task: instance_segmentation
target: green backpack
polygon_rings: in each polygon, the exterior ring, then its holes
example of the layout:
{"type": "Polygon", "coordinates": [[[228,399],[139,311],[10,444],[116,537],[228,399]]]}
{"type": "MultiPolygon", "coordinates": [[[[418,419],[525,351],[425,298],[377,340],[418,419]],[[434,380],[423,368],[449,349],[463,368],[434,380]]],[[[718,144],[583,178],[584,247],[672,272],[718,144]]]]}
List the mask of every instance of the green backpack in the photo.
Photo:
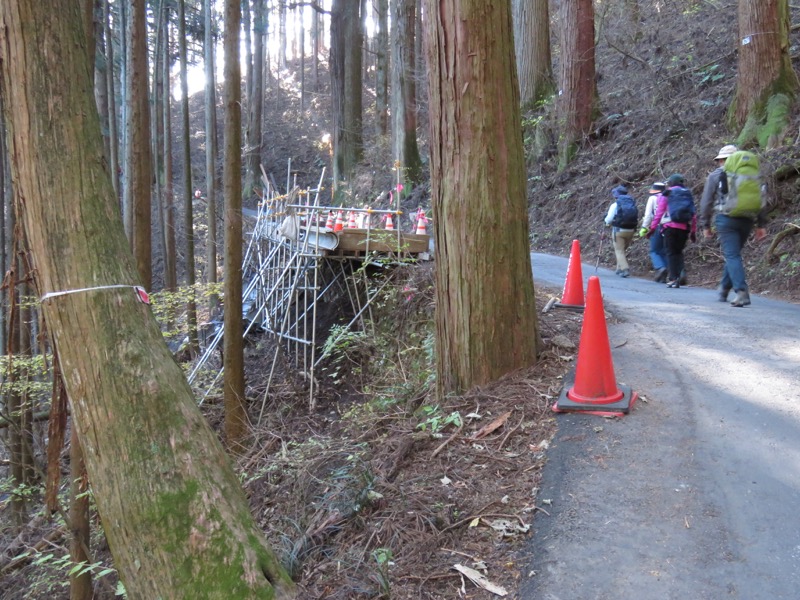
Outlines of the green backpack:
{"type": "Polygon", "coordinates": [[[755,218],[762,208],[762,190],[759,161],[757,155],[748,151],[737,151],[726,159],[720,181],[721,199],[718,208],[720,213],[733,217],[742,217],[755,218]]]}

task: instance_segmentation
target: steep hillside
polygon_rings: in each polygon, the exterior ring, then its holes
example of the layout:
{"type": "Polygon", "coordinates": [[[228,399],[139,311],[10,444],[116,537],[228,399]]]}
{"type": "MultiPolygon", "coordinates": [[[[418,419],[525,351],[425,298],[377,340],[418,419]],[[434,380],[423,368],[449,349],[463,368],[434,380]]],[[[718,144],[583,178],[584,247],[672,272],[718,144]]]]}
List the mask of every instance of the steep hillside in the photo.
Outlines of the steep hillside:
{"type": "MultiPolygon", "coordinates": [[[[547,130],[551,144],[545,148],[544,160],[529,161],[530,213],[534,251],[568,254],[572,238],[580,240],[584,259],[604,266],[614,266],[613,250],[607,240],[601,249],[602,221],[611,199],[610,189],[621,182],[627,184],[643,209],[650,183],[667,178],[671,173],[682,173],[699,200],[707,173],[714,169],[713,158],[720,147],[733,141],[734,134],[724,127],[726,112],[733,96],[736,76],[736,2],[638,2],[641,20],[636,22],[621,2],[598,15],[597,72],[602,115],[574,162],[560,174],[556,170],[554,129],[547,130]]],[[[798,203],[800,151],[796,145],[799,121],[796,110],[792,125],[780,146],[761,153],[772,206],[768,240],[758,244],[751,242],[746,250],[749,283],[755,292],[796,300],[800,281],[800,238],[791,235],[778,245],[779,256],[768,262],[765,256],[771,240],[790,222],[798,223],[798,203]]],[[[686,254],[691,284],[714,286],[718,280],[722,260],[715,242],[689,245],[686,254]]],[[[630,250],[634,276],[650,276],[646,241],[638,241],[630,250]]],[[[544,127],[551,125],[549,109],[528,116],[527,123],[535,116],[545,115],[544,127]]],[[[792,39],[793,56],[797,54],[798,35],[795,27],[792,39]]],[[[800,22],[800,8],[792,6],[793,22],[800,22]]],[[[530,138],[534,134],[530,127],[525,131],[530,138]]]]}

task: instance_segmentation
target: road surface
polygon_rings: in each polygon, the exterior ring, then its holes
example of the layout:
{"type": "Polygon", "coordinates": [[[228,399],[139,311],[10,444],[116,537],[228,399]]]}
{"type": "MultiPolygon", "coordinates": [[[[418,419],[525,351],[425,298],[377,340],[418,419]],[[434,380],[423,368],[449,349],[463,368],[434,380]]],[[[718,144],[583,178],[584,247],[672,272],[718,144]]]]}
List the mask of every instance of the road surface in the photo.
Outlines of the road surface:
{"type": "MultiPolygon", "coordinates": [[[[530,549],[530,565],[519,597],[528,600],[776,600],[800,599],[800,306],[752,296],[752,306],[737,309],[717,301],[714,290],[688,287],[674,290],[646,279],[616,277],[612,271],[583,263],[584,288],[589,275],[599,275],[606,310],[623,321],[608,328],[617,383],[629,384],[641,397],[630,414],[618,420],[582,414],[558,414],[559,431],[550,449],[537,504],[549,513],[537,512],[530,549]]],[[[568,259],[535,254],[531,256],[535,282],[562,289],[568,259]]]]}

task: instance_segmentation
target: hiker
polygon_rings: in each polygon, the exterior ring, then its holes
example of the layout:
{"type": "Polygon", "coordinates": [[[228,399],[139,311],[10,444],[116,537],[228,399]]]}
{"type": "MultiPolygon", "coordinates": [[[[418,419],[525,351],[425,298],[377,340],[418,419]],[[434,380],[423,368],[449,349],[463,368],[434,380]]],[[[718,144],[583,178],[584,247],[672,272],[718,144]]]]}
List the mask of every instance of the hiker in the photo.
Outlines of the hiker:
{"type": "Polygon", "coordinates": [[[717,289],[719,302],[727,302],[731,290],[737,293],[730,306],[743,307],[751,304],[742,257],[742,249],[755,225],[755,238],[758,242],[766,237],[766,210],[763,202],[758,160],[757,156],[751,152],[741,151],[734,144],[722,147],[714,160],[718,167],[708,175],[700,205],[704,239],[713,239],[712,217],[725,261],[722,276],[717,289]]]}
{"type": "Polygon", "coordinates": [[[614,247],[616,262],[616,274],[624,278],[630,275],[628,263],[626,257],[626,252],[633,239],[638,221],[638,210],[634,199],[628,193],[627,186],[619,185],[611,190],[614,200],[611,204],[604,220],[606,226],[612,226],[612,239],[614,247]]]}
{"type": "MultiPolygon", "coordinates": [[[[668,265],[662,236],[659,231],[649,239],[649,254],[652,265],[655,271],[654,280],[659,283],[665,283],[668,272],[668,265]]],[[[666,188],[665,182],[655,182],[649,189],[650,194],[645,209],[641,228],[639,234],[641,238],[646,236],[652,222],[659,197],[666,188]]]]}
{"type": "Polygon", "coordinates": [[[658,233],[660,224],[667,257],[668,273],[666,283],[668,288],[679,288],[681,284],[681,277],[684,270],[684,259],[683,252],[688,239],[696,242],[697,217],[694,201],[691,191],[685,187],[685,178],[680,174],[673,174],[668,178],[664,192],[658,198],[656,209],[647,237],[651,238],[658,233]]]}

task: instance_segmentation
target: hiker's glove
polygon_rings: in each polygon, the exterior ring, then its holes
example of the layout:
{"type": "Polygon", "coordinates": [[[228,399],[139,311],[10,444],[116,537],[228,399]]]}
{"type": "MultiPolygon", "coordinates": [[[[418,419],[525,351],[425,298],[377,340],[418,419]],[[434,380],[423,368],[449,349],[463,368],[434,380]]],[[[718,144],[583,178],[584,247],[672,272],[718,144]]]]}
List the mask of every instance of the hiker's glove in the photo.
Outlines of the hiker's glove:
{"type": "Polygon", "coordinates": [[[655,231],[656,230],[650,229],[647,233],[645,237],[648,239],[650,239],[653,235],[655,231]]]}
{"type": "Polygon", "coordinates": [[[649,230],[647,227],[642,227],[639,232],[639,237],[646,237],[649,230]]]}

